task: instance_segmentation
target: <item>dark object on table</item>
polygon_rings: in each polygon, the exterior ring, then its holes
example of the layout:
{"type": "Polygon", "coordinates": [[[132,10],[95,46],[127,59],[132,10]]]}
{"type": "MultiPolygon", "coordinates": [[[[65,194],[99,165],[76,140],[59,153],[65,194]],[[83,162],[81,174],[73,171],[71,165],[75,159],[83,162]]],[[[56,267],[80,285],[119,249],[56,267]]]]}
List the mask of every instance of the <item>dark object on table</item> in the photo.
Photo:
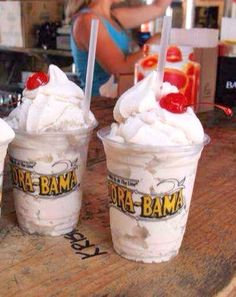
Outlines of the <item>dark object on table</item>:
{"type": "Polygon", "coordinates": [[[236,65],[236,57],[230,57],[222,56],[218,58],[218,60],[217,85],[216,92],[216,102],[219,103],[226,105],[231,107],[236,106],[236,71],[235,73],[236,65]]]}
{"type": "Polygon", "coordinates": [[[36,32],[37,38],[37,47],[39,47],[45,49],[56,49],[56,44],[57,30],[60,26],[61,25],[59,22],[55,22],[49,23],[51,22],[45,22],[37,28],[36,32]]]}

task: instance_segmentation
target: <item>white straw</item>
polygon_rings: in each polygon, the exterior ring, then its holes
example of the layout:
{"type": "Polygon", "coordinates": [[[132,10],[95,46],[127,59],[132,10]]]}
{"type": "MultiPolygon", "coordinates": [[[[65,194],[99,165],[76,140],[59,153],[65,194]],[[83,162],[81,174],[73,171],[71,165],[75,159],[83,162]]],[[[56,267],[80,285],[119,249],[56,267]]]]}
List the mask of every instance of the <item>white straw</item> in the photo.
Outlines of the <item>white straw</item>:
{"type": "Polygon", "coordinates": [[[89,49],[87,65],[86,81],[85,92],[85,104],[84,109],[87,119],[89,118],[89,114],[91,101],[92,91],[93,82],[94,70],[96,51],[97,41],[98,31],[99,21],[96,19],[92,19],[91,25],[90,36],[89,49]]]}
{"type": "Polygon", "coordinates": [[[166,60],[166,56],[170,38],[172,22],[172,17],[170,16],[164,16],[163,25],[162,29],[160,47],[160,51],[158,59],[157,76],[157,95],[160,95],[161,93],[162,86],[164,77],[164,71],[166,60]]]}

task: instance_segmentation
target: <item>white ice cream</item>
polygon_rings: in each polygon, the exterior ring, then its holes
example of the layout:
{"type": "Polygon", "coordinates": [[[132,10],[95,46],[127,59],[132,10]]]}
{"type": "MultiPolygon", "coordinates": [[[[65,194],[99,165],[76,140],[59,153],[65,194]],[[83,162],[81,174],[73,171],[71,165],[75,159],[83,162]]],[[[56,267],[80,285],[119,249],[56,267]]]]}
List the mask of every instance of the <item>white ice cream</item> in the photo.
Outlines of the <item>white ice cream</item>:
{"type": "Polygon", "coordinates": [[[49,69],[49,83],[32,90],[25,89],[23,93],[23,103],[10,114],[7,121],[16,131],[16,138],[9,148],[9,153],[13,171],[14,197],[16,213],[20,227],[28,233],[36,233],[56,236],[72,231],[77,225],[81,206],[82,196],[81,185],[86,164],[89,138],[96,123],[94,116],[90,111],[89,121],[83,111],[85,100],[84,92],[74,83],[70,81],[67,77],[58,67],[51,65],[49,69]]]}
{"type": "Polygon", "coordinates": [[[14,131],[12,129],[5,121],[0,118],[0,146],[4,144],[8,144],[9,143],[14,139],[15,135],[14,131]]]}
{"type": "Polygon", "coordinates": [[[4,162],[8,146],[9,143],[14,139],[15,135],[14,131],[12,129],[5,121],[0,118],[0,217],[1,215],[1,208],[2,192],[3,180],[3,176],[4,162]]]}
{"type": "MultiPolygon", "coordinates": [[[[204,138],[204,132],[201,124],[199,120],[196,116],[192,108],[188,107],[186,112],[181,114],[172,113],[160,107],[156,94],[157,76],[156,72],[152,72],[150,75],[130,89],[120,97],[116,104],[114,111],[114,118],[117,122],[112,125],[112,129],[110,134],[110,138],[119,142],[152,145],[161,145],[165,146],[178,145],[187,145],[197,143],[202,143],[204,138]]],[[[162,96],[163,96],[169,93],[177,93],[178,89],[168,83],[163,83],[162,96]]]]}
{"type": "MultiPolygon", "coordinates": [[[[153,73],[133,87],[120,97],[114,109],[114,117],[117,123],[112,124],[111,131],[104,130],[102,138],[106,154],[110,197],[110,223],[114,249],[125,258],[149,263],[166,261],[177,255],[183,238],[189,210],[198,161],[203,147],[204,133],[202,126],[191,108],[187,108],[186,112],[182,114],[175,114],[161,108],[156,97],[156,72],[153,73]]],[[[178,92],[177,88],[167,83],[163,84],[162,96],[169,93],[178,92]]]]}
{"type": "Polygon", "coordinates": [[[18,107],[12,111],[7,120],[13,129],[15,129],[32,133],[39,133],[47,131],[64,131],[73,130],[81,128],[91,126],[96,122],[93,114],[90,111],[89,120],[87,124],[83,109],[85,98],[84,94],[81,88],[67,78],[64,72],[54,65],[50,65],[49,70],[49,82],[45,85],[39,87],[39,88],[32,90],[25,89],[23,93],[23,103],[18,107]]]}

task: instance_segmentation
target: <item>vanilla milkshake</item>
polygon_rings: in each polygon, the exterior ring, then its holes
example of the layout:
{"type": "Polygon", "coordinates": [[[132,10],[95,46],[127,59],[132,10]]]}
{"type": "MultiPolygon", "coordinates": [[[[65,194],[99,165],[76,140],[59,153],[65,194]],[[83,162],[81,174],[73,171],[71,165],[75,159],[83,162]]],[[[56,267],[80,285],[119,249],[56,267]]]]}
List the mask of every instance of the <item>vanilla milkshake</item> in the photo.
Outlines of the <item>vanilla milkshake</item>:
{"type": "Polygon", "coordinates": [[[28,233],[48,234],[53,236],[67,233],[73,230],[77,225],[81,206],[82,194],[82,185],[83,175],[86,165],[89,138],[96,124],[95,116],[90,112],[88,118],[84,113],[84,105],[85,99],[83,91],[64,74],[58,67],[51,65],[48,74],[37,73],[28,79],[23,95],[23,103],[10,114],[7,120],[16,133],[16,137],[9,149],[10,159],[12,170],[13,192],[17,217],[20,227],[28,233]]]}
{"type": "Polygon", "coordinates": [[[1,215],[1,210],[2,196],[3,178],[4,163],[5,157],[7,152],[8,144],[14,139],[15,135],[14,131],[11,128],[5,121],[0,118],[0,217],[1,215]]]}
{"type": "Polygon", "coordinates": [[[98,135],[103,141],[107,159],[111,233],[114,247],[117,253],[126,258],[147,263],[167,261],[178,254],[185,230],[193,189],[198,162],[204,145],[208,141],[208,137],[204,135],[202,125],[190,107],[186,107],[184,113],[175,113],[163,108],[163,99],[170,94],[179,96],[177,88],[167,83],[163,84],[161,98],[156,98],[157,73],[153,72],[146,78],[137,84],[120,97],[114,109],[114,117],[116,121],[111,127],[100,130],[98,135]]]}

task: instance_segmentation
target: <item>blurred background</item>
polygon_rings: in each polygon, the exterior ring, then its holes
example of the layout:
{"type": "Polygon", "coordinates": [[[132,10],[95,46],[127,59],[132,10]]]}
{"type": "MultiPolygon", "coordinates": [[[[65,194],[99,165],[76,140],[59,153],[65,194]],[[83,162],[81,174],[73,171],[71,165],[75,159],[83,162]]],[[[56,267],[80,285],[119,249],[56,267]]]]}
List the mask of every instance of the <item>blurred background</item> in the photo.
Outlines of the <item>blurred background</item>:
{"type": "MultiPolygon", "coordinates": [[[[64,10],[66,1],[62,0],[30,0],[20,1],[0,1],[0,112],[8,110],[8,106],[12,107],[16,105],[15,101],[19,99],[23,89],[25,80],[29,73],[41,70],[47,71],[48,65],[54,63],[63,69],[73,81],[80,84],[76,75],[70,48],[70,26],[64,25],[64,10]]],[[[167,15],[171,15],[173,19],[173,28],[176,28],[174,43],[181,45],[188,45],[195,49],[199,47],[204,48],[211,48],[205,58],[203,51],[199,53],[197,62],[201,63],[201,88],[213,99],[225,96],[225,92],[230,92],[230,96],[235,96],[236,88],[233,87],[236,80],[235,67],[236,52],[234,44],[236,40],[236,0],[174,0],[164,13],[167,15]],[[209,84],[203,85],[209,75],[204,74],[204,69],[209,69],[209,64],[213,69],[213,75],[209,84]],[[192,38],[185,36],[189,29],[197,28],[203,31],[196,31],[192,38]],[[204,41],[200,47],[195,43],[198,39],[204,41]],[[179,41],[179,36],[184,36],[185,41],[179,41]],[[209,44],[203,43],[208,40],[209,44]],[[230,71],[229,77],[225,78],[230,71]]],[[[133,35],[136,39],[136,43],[131,45],[132,51],[142,44],[146,37],[161,32],[163,18],[160,17],[133,30],[133,35]]],[[[142,4],[151,4],[153,0],[126,0],[121,4],[130,6],[142,4]]],[[[121,77],[119,95],[131,85],[122,85],[121,77]]],[[[133,83],[134,79],[131,75],[128,81],[125,76],[124,80],[133,83]]],[[[228,99],[231,105],[235,104],[235,99],[228,99]]]]}

